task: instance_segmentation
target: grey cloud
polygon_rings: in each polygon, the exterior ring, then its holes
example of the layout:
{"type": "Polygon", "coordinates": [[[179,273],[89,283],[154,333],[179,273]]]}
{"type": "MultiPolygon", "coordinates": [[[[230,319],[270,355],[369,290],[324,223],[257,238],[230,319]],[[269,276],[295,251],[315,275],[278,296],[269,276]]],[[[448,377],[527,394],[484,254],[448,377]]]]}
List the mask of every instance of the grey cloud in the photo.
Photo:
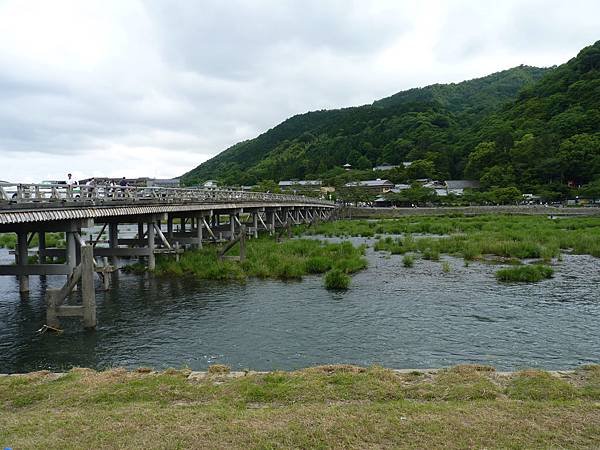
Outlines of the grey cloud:
{"type": "Polygon", "coordinates": [[[318,50],[328,50],[348,55],[363,54],[376,51],[408,27],[407,17],[392,17],[381,15],[374,18],[362,13],[359,2],[339,0],[327,2],[315,0],[302,1],[250,2],[239,0],[231,2],[209,1],[198,7],[196,2],[171,3],[162,1],[148,1],[150,15],[162,37],[165,58],[177,66],[224,78],[247,79],[264,69],[264,65],[293,64],[307,52],[318,50]]]}
{"type": "MultiPolygon", "coordinates": [[[[535,10],[543,7],[539,1],[510,1],[496,10],[476,0],[457,0],[445,13],[443,0],[425,0],[425,8],[410,1],[381,0],[374,2],[335,0],[180,1],[152,0],[128,3],[131,14],[122,13],[122,3],[97,0],[116,28],[85,40],[92,46],[98,40],[100,49],[90,47],[89,51],[108,56],[89,66],[78,60],[60,59],[61,63],[19,60],[19,52],[27,58],[26,49],[13,48],[8,56],[0,54],[0,159],[19,151],[39,159],[39,154],[56,155],[56,166],[77,163],[83,170],[146,170],[135,165],[149,148],[163,166],[170,152],[178,152],[169,175],[181,174],[184,159],[197,164],[238,141],[251,138],[292,115],[310,110],[366,103],[399,90],[456,77],[468,78],[472,73],[462,67],[483,57],[510,52],[527,58],[538,49],[546,51],[559,47],[573,53],[590,33],[597,19],[588,8],[579,28],[572,24],[575,12],[566,18],[556,14],[546,14],[547,21],[534,19],[535,10]],[[565,43],[553,36],[557,25],[569,29],[565,43]],[[436,11],[444,15],[441,26],[427,21],[436,11]],[[96,159],[108,148],[111,161],[96,159]]],[[[505,68],[502,58],[494,67],[505,68]]],[[[0,179],[7,177],[0,166],[0,179]]],[[[60,56],[69,50],[59,48],[60,56]]]]}

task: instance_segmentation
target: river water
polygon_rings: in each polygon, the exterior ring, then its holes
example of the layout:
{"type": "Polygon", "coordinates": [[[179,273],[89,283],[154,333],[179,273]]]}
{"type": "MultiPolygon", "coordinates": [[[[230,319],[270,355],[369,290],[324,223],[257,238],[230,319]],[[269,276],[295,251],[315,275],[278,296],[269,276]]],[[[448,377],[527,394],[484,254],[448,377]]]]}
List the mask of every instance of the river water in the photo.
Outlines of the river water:
{"type": "MultiPolygon", "coordinates": [[[[42,293],[45,285],[57,287],[64,283],[64,277],[30,278],[31,291],[28,297],[20,298],[17,281],[12,277],[0,277],[0,372],[20,372],[44,369],[63,370],[76,366],[97,368],[150,366],[159,369],[170,367],[188,367],[199,370],[215,363],[227,364],[236,369],[294,369],[318,364],[345,363],[364,365],[378,364],[394,368],[432,368],[464,363],[492,364],[503,371],[531,367],[559,369],[600,362],[600,260],[592,257],[568,255],[557,265],[554,279],[535,284],[499,284],[494,278],[496,266],[474,263],[465,268],[463,260],[442,256],[451,266],[450,273],[444,273],[440,262],[416,260],[414,268],[403,268],[400,256],[388,256],[368,249],[369,268],[353,277],[351,288],[346,292],[331,292],[324,289],[322,277],[310,276],[299,282],[251,280],[244,284],[213,282],[185,279],[155,279],[149,276],[121,274],[110,292],[97,292],[97,331],[83,331],[78,323],[63,319],[65,333],[37,335],[36,330],[46,321],[42,293]]],[[[0,249],[0,260],[6,263],[8,252],[0,249]]]]}

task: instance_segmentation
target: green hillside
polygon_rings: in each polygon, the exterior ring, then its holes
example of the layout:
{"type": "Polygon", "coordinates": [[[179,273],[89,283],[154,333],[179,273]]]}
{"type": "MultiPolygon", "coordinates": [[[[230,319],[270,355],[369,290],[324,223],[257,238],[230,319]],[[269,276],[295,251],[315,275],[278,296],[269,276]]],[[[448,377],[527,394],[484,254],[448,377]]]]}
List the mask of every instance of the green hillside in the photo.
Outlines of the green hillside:
{"type": "MultiPolygon", "coordinates": [[[[485,187],[515,185],[527,190],[541,192],[545,189],[564,193],[567,184],[578,186],[593,182],[600,183],[600,40],[597,43],[582,50],[577,57],[552,71],[536,84],[527,87],[519,94],[518,99],[486,119],[469,138],[470,145],[466,148],[472,147],[465,170],[466,176],[480,179],[485,187]]],[[[600,192],[600,186],[587,188],[600,192]]]]}
{"type": "Polygon", "coordinates": [[[291,118],[254,139],[239,143],[184,175],[184,183],[191,184],[214,178],[225,184],[254,184],[262,180],[301,179],[320,178],[337,185],[350,177],[364,178],[371,175],[367,170],[378,164],[414,161],[408,170],[401,169],[385,175],[397,182],[423,177],[480,179],[484,187],[515,186],[528,191],[550,191],[564,194],[567,183],[578,185],[600,179],[600,42],[581,51],[577,57],[556,68],[548,69],[520,66],[482,78],[455,84],[440,84],[405,91],[364,106],[302,114],[291,118]],[[349,162],[355,170],[346,174],[340,167],[349,162]]]}
{"type": "Polygon", "coordinates": [[[521,66],[482,78],[455,84],[437,85],[405,91],[370,105],[334,110],[318,111],[297,115],[255,138],[235,145],[186,174],[183,179],[187,185],[210,179],[216,179],[226,184],[252,184],[265,179],[276,180],[294,178],[332,177],[340,170],[340,166],[348,162],[358,169],[366,169],[383,162],[392,163],[429,158],[435,162],[435,168],[441,176],[455,176],[462,172],[461,153],[455,150],[463,130],[480,121],[508,101],[514,99],[522,88],[541,78],[548,70],[521,66]]]}

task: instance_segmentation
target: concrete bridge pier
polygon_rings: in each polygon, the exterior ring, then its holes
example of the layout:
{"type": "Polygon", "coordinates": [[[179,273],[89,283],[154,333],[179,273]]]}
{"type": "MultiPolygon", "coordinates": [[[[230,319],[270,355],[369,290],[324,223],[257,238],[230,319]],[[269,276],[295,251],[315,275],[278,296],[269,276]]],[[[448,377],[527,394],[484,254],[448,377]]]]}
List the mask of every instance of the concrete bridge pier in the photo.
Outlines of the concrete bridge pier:
{"type": "Polygon", "coordinates": [[[28,264],[28,232],[17,232],[17,245],[15,255],[15,259],[17,264],[22,270],[21,274],[18,276],[19,282],[19,291],[22,293],[29,292],[29,276],[25,274],[24,266],[28,264]]]}
{"type": "MultiPolygon", "coordinates": [[[[112,265],[116,268],[118,268],[120,263],[119,258],[113,250],[118,249],[119,245],[118,240],[118,222],[109,222],[109,247],[113,252],[110,257],[110,261],[112,265]]],[[[118,273],[118,271],[115,271],[114,274],[118,273]]]]}
{"type": "Polygon", "coordinates": [[[204,218],[201,214],[196,217],[196,232],[197,242],[196,247],[197,249],[201,249],[203,245],[202,243],[203,237],[203,231],[204,223],[203,225],[204,218]]]}
{"type": "Polygon", "coordinates": [[[230,235],[230,239],[231,241],[235,239],[235,213],[231,213],[229,216],[230,235]]]}
{"type": "Polygon", "coordinates": [[[267,224],[269,227],[269,231],[270,235],[274,235],[275,229],[275,219],[276,221],[275,214],[275,210],[268,210],[266,214],[267,214],[267,224]]]}
{"type": "Polygon", "coordinates": [[[151,219],[147,224],[147,239],[148,253],[148,261],[147,266],[149,270],[154,270],[156,266],[155,253],[155,228],[154,228],[156,221],[151,219]]]}
{"type": "Polygon", "coordinates": [[[38,234],[38,263],[41,264],[45,264],[46,262],[46,235],[44,231],[39,231],[38,234]]]}
{"type": "Polygon", "coordinates": [[[168,214],[167,219],[167,238],[171,243],[173,239],[173,218],[172,214],[168,214]]]}
{"type": "Polygon", "coordinates": [[[252,214],[253,234],[255,239],[259,238],[258,237],[258,217],[259,213],[258,211],[254,211],[252,214]]]}

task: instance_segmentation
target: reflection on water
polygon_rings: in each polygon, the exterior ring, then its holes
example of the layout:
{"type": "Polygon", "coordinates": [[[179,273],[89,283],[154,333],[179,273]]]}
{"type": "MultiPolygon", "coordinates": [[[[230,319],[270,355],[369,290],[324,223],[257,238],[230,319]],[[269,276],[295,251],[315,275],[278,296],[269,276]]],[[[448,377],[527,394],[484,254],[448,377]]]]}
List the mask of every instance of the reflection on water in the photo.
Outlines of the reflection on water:
{"type": "MultiPolygon", "coordinates": [[[[31,292],[27,298],[20,298],[14,277],[0,277],[0,372],[18,372],[42,369],[62,370],[74,366],[101,368],[116,366],[190,367],[197,370],[218,362],[240,369],[290,369],[329,363],[377,364],[398,368],[438,367],[461,363],[488,363],[502,369],[513,369],[533,366],[554,369],[600,362],[600,260],[585,256],[566,256],[557,268],[555,278],[538,284],[518,285],[499,285],[492,276],[497,267],[473,263],[467,268],[459,259],[445,258],[452,266],[450,273],[443,273],[440,262],[417,260],[413,269],[403,268],[400,256],[387,257],[368,250],[369,269],[353,277],[351,289],[346,292],[327,292],[320,277],[308,277],[301,283],[253,280],[245,284],[226,284],[186,279],[158,279],[121,274],[110,292],[98,292],[98,330],[85,333],[77,323],[64,321],[67,330],[63,334],[38,336],[35,332],[46,320],[42,294],[46,286],[60,286],[65,277],[31,277],[31,292]]],[[[4,250],[0,259],[7,259],[4,250]]]]}

